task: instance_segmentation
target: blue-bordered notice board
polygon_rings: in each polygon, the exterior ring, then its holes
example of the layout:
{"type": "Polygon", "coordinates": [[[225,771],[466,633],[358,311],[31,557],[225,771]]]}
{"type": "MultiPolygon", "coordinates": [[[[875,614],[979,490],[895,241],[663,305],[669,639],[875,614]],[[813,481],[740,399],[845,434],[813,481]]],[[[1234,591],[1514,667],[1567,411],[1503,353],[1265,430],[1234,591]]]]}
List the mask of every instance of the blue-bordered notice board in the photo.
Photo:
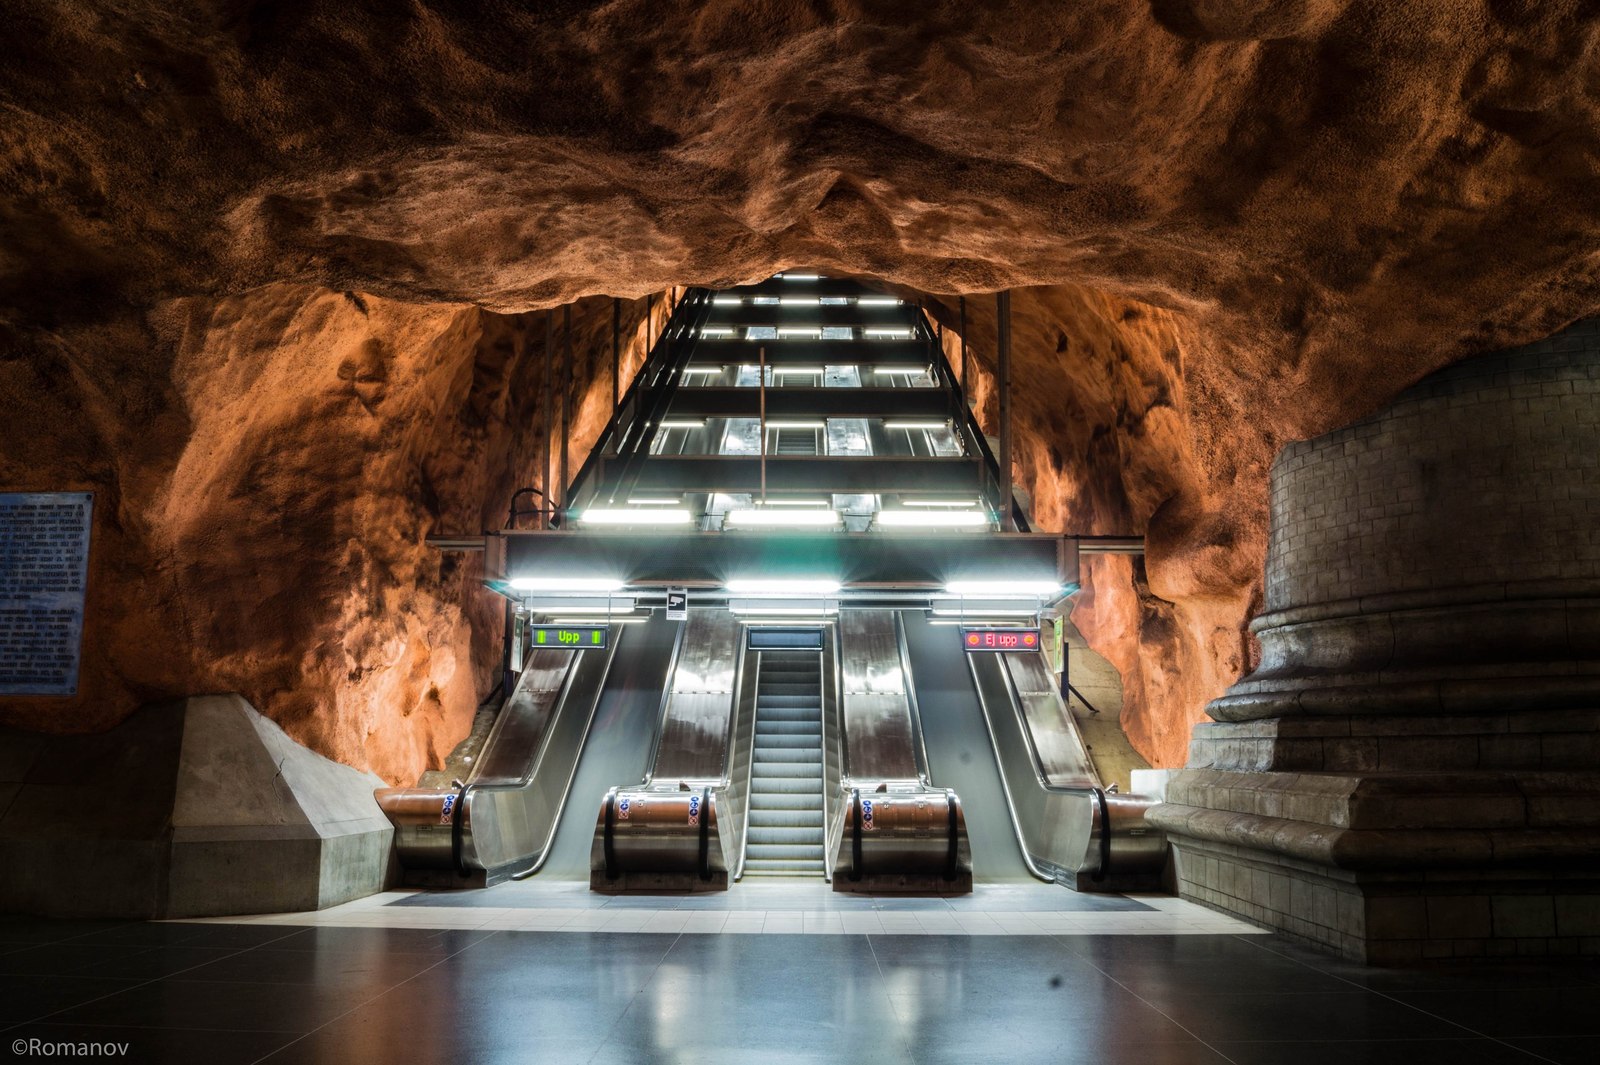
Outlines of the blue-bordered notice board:
{"type": "Polygon", "coordinates": [[[69,696],[77,694],[85,605],[93,494],[82,492],[0,493],[0,696],[30,695],[69,696]]]}

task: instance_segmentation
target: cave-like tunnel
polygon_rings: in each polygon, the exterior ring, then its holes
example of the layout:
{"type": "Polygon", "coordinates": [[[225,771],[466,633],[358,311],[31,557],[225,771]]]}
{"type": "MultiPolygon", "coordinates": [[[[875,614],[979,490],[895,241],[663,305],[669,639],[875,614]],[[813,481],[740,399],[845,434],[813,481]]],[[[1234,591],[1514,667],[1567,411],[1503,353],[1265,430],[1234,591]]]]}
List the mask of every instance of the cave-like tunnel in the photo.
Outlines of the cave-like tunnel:
{"type": "Polygon", "coordinates": [[[596,1061],[1591,1062],[1600,1043],[1600,221],[1600,16],[1586,0],[1096,0],[1082,3],[704,2],[59,4],[10,3],[0,75],[0,1020],[17,1058],[83,1055],[158,1061],[596,1061]]]}

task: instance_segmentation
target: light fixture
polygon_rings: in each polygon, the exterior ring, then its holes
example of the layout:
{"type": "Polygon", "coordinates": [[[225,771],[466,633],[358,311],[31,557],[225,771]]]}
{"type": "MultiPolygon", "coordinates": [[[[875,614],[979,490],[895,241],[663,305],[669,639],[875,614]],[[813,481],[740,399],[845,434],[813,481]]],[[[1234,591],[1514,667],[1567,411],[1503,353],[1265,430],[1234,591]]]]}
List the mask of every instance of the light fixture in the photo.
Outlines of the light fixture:
{"type": "Polygon", "coordinates": [[[665,429],[687,429],[702,428],[706,425],[704,420],[686,419],[667,419],[660,422],[659,427],[665,429]]]}
{"type": "Polygon", "coordinates": [[[559,617],[553,618],[546,624],[557,625],[582,626],[593,626],[598,623],[606,625],[643,623],[649,620],[648,616],[633,615],[613,616],[603,618],[591,617],[559,617]]]}
{"type": "Polygon", "coordinates": [[[583,511],[578,517],[579,522],[588,525],[627,525],[631,524],[672,525],[688,524],[694,519],[686,508],[651,507],[638,509],[622,508],[594,508],[583,511]]]}
{"type": "Polygon", "coordinates": [[[781,297],[779,300],[780,305],[789,306],[816,306],[820,303],[816,297],[781,297]]]}
{"type": "Polygon", "coordinates": [[[874,374],[899,375],[905,374],[918,375],[927,372],[927,367],[923,365],[881,365],[874,368],[874,374]]]}
{"type": "Polygon", "coordinates": [[[794,626],[797,621],[803,620],[806,625],[832,625],[836,618],[831,615],[814,615],[803,618],[766,616],[757,617],[740,614],[737,618],[741,624],[747,626],[773,625],[778,626],[794,626]]]}
{"type": "Polygon", "coordinates": [[[802,336],[814,338],[820,337],[821,326],[798,326],[796,327],[778,327],[776,331],[779,337],[798,337],[802,336]]]}
{"type": "Polygon", "coordinates": [[[700,328],[699,335],[704,338],[723,337],[730,337],[736,335],[736,329],[733,327],[714,327],[708,326],[700,328]]]}
{"type": "Polygon", "coordinates": [[[816,528],[837,526],[840,520],[839,513],[833,509],[808,509],[795,508],[778,510],[768,509],[743,509],[730,511],[726,516],[725,525],[731,527],[805,527],[816,528]]]}
{"type": "Polygon", "coordinates": [[[910,420],[893,419],[884,421],[884,428],[888,430],[927,431],[937,431],[946,429],[948,425],[946,421],[923,420],[910,420]]]}
{"type": "Polygon", "coordinates": [[[986,513],[976,510],[934,510],[885,510],[877,512],[874,521],[879,527],[968,527],[988,526],[990,519],[986,513]]]}
{"type": "Polygon", "coordinates": [[[985,604],[979,612],[946,607],[932,607],[932,613],[937,616],[946,617],[965,617],[969,618],[982,617],[1032,617],[1037,616],[1039,610],[1031,608],[996,608],[991,605],[985,604]]]}
{"type": "Polygon", "coordinates": [[[630,497],[627,502],[633,506],[679,506],[683,501],[678,497],[630,497]]]}
{"type": "Polygon", "coordinates": [[[977,506],[977,500],[934,500],[902,499],[901,503],[905,506],[932,507],[948,507],[952,508],[973,507],[977,506]]]}
{"type": "Polygon", "coordinates": [[[681,371],[685,376],[693,374],[700,375],[719,375],[724,372],[724,368],[720,366],[690,366],[685,368],[681,371]]]}
{"type": "Polygon", "coordinates": [[[771,372],[775,376],[798,375],[814,376],[824,373],[823,367],[817,366],[787,366],[785,367],[774,367],[771,372]]]}
{"type": "Polygon", "coordinates": [[[519,591],[550,592],[610,592],[619,590],[624,587],[625,582],[611,578],[595,577],[567,578],[559,577],[520,577],[509,580],[510,587],[519,591]]]}
{"type": "Polygon", "coordinates": [[[910,328],[870,328],[863,329],[863,336],[873,339],[884,338],[894,338],[903,339],[911,337],[913,332],[910,328]]]}
{"type": "Polygon", "coordinates": [[[816,507],[829,507],[832,501],[825,499],[768,499],[768,500],[755,500],[755,506],[793,506],[816,507]]]}
{"type": "Polygon", "coordinates": [[[990,613],[981,616],[973,615],[968,615],[964,617],[931,617],[927,619],[927,624],[934,626],[993,627],[1027,627],[1014,619],[1008,619],[993,617],[990,613]]]}
{"type": "Polygon", "coordinates": [[[857,306],[895,306],[900,305],[902,301],[898,298],[886,297],[859,297],[857,300],[857,306]]]}
{"type": "Polygon", "coordinates": [[[945,587],[946,592],[953,595],[990,595],[1005,596],[1009,595],[1048,596],[1056,595],[1062,590],[1059,581],[1039,579],[984,579],[980,580],[961,580],[948,582],[945,587]]]}
{"type": "Polygon", "coordinates": [[[825,429],[827,425],[825,420],[815,420],[798,419],[794,420],[768,420],[765,424],[768,429],[808,429],[812,430],[825,429]]]}
{"type": "Polygon", "coordinates": [[[763,616],[795,618],[832,616],[838,613],[837,605],[778,605],[768,601],[758,601],[742,602],[735,600],[729,603],[729,611],[736,615],[745,615],[758,614],[763,616]]]}
{"type": "Polygon", "coordinates": [[[820,279],[820,275],[813,273],[795,273],[783,272],[777,275],[777,276],[786,281],[815,281],[820,279]]]}
{"type": "Polygon", "coordinates": [[[715,296],[712,300],[713,305],[741,305],[743,301],[742,297],[734,296],[715,296]]]}
{"type": "Polygon", "coordinates": [[[836,579],[815,577],[811,578],[738,578],[728,580],[725,585],[728,592],[738,594],[806,595],[830,595],[839,591],[840,585],[836,579]]]}

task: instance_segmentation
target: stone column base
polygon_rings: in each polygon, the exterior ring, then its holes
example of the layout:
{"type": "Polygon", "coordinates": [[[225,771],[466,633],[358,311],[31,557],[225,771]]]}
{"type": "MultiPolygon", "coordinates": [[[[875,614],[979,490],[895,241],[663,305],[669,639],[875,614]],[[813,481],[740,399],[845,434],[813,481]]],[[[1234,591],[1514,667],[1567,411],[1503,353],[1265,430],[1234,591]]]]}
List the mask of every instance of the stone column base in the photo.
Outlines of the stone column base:
{"type": "Polygon", "coordinates": [[[1426,959],[1515,955],[1600,955],[1600,818],[1595,817],[1600,775],[1592,772],[1490,772],[1357,774],[1235,772],[1201,769],[1173,773],[1165,803],[1149,814],[1175,847],[1178,889],[1183,897],[1261,924],[1367,964],[1401,964],[1426,959]]]}

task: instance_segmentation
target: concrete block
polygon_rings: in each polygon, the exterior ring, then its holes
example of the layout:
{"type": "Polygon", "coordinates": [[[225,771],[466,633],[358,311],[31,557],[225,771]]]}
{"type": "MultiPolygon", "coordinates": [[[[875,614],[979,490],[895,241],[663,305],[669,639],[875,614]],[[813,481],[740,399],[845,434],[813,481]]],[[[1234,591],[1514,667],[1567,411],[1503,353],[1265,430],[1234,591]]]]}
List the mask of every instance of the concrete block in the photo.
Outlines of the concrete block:
{"type": "Polygon", "coordinates": [[[1492,912],[1495,936],[1502,938],[1548,937],[1556,933],[1554,901],[1549,895],[1525,896],[1492,896],[1492,912]]]}
{"type": "Polygon", "coordinates": [[[1563,937],[1583,937],[1600,936],[1600,895],[1583,896],[1557,896],[1553,901],[1555,915],[1556,933],[1563,937]]]}
{"type": "Polygon", "coordinates": [[[1490,938],[1493,933],[1490,900],[1485,896],[1465,895],[1461,896],[1434,896],[1426,899],[1428,933],[1431,939],[1478,938],[1490,938]]]}

